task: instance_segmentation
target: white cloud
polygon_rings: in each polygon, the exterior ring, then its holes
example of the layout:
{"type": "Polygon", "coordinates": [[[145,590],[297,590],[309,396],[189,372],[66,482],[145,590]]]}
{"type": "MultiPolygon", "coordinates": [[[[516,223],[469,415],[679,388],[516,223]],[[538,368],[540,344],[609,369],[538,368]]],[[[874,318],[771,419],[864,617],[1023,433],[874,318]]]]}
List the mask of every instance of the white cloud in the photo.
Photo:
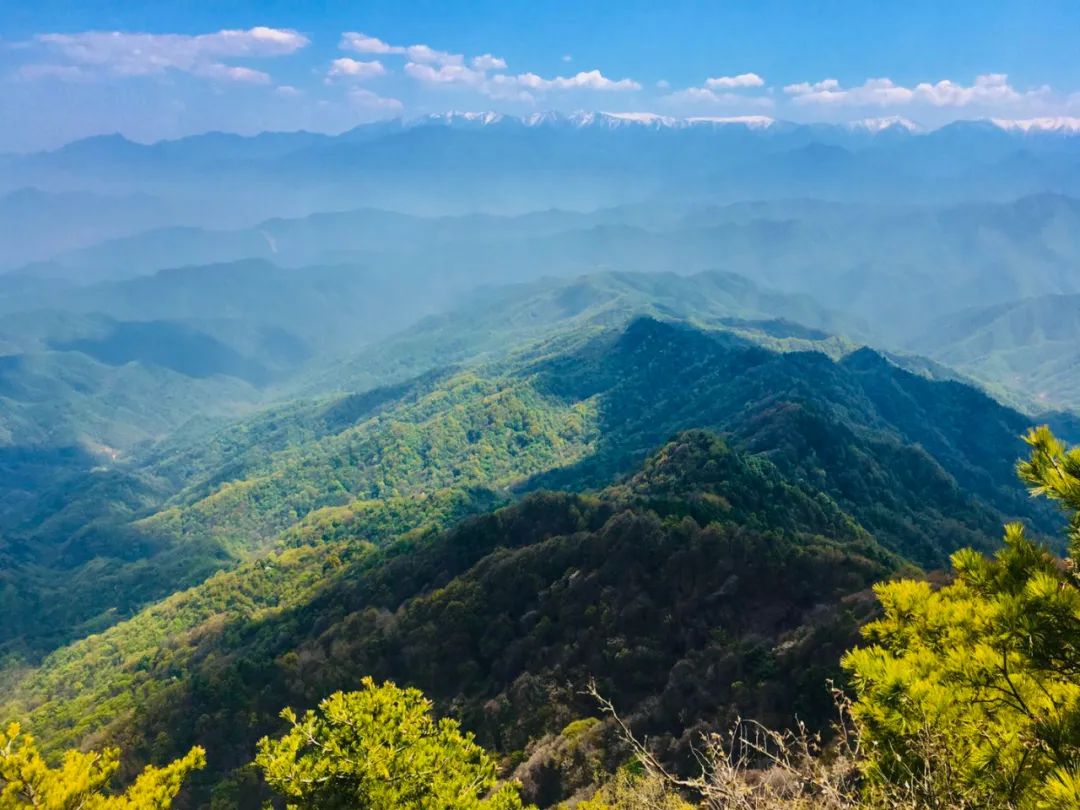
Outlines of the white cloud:
{"type": "Polygon", "coordinates": [[[383,75],[387,72],[380,61],[376,60],[370,61],[360,61],[345,57],[334,59],[327,74],[327,81],[338,79],[349,79],[361,81],[383,75]]]}
{"type": "Polygon", "coordinates": [[[503,70],[507,69],[507,64],[504,59],[488,54],[484,54],[480,56],[474,57],[471,61],[472,67],[480,71],[503,70]]]}
{"type": "Polygon", "coordinates": [[[292,98],[302,95],[302,92],[294,86],[290,85],[281,85],[275,88],[275,93],[283,97],[292,98]]]}
{"type": "Polygon", "coordinates": [[[15,78],[24,81],[32,81],[42,79],[51,79],[70,82],[81,82],[90,80],[92,76],[80,67],[75,65],[65,65],[42,63],[21,65],[15,72],[15,78]]]}
{"type": "Polygon", "coordinates": [[[670,83],[666,80],[660,80],[655,83],[655,85],[657,88],[666,90],[670,88],[670,83]]]}
{"type": "MultiPolygon", "coordinates": [[[[633,79],[625,78],[616,80],[606,77],[598,70],[582,71],[572,76],[546,78],[534,73],[509,74],[501,72],[507,69],[506,60],[488,53],[466,59],[464,55],[434,49],[424,44],[396,45],[360,32],[345,32],[339,44],[341,48],[359,53],[403,56],[407,59],[404,69],[405,74],[417,81],[430,85],[457,86],[472,88],[493,98],[530,102],[535,100],[534,93],[574,89],[608,91],[638,90],[642,86],[633,79]]],[[[568,53],[562,59],[569,62],[572,57],[568,53]]]]}
{"type": "MultiPolygon", "coordinates": [[[[766,81],[756,73],[748,72],[738,75],[707,78],[702,86],[690,87],[670,93],[662,98],[667,102],[677,104],[737,105],[768,108],[774,106],[774,102],[768,97],[750,94],[741,91],[763,87],[766,81]]],[[[666,89],[670,86],[665,82],[656,85],[662,89],[666,89]]]]}
{"type": "Polygon", "coordinates": [[[704,87],[690,87],[664,96],[665,101],[677,104],[699,104],[764,108],[772,108],[774,104],[773,100],[765,96],[759,96],[730,92],[720,92],[704,87]]]}
{"type": "Polygon", "coordinates": [[[486,75],[483,71],[476,70],[460,65],[445,65],[434,67],[432,65],[412,62],[408,62],[404,68],[405,73],[416,80],[433,84],[460,84],[478,86],[484,83],[486,75]]]}
{"type": "Polygon", "coordinates": [[[792,95],[803,95],[815,92],[824,92],[837,90],[840,86],[838,80],[831,78],[812,84],[805,82],[787,85],[783,88],[785,93],[792,95]]]}
{"type": "Polygon", "coordinates": [[[406,46],[405,53],[407,57],[414,62],[439,65],[463,65],[464,57],[460,54],[455,54],[434,49],[422,44],[406,46]]]}
{"type": "Polygon", "coordinates": [[[358,32],[345,32],[339,44],[340,49],[366,54],[400,55],[407,57],[409,61],[416,63],[443,65],[461,65],[465,63],[462,55],[434,49],[425,44],[403,45],[392,45],[378,38],[358,32]]]}
{"type": "Polygon", "coordinates": [[[964,85],[946,79],[932,84],[924,82],[911,87],[902,86],[887,78],[870,78],[857,87],[843,88],[835,78],[813,83],[802,82],[784,87],[784,92],[791,96],[796,104],[883,106],[921,104],[937,107],[962,107],[966,106],[1011,104],[1049,94],[1051,90],[1046,86],[1022,93],[1009,84],[1006,74],[984,74],[976,77],[972,85],[964,85]]]}
{"type": "Polygon", "coordinates": [[[403,103],[396,98],[384,97],[364,88],[354,88],[349,91],[347,95],[349,101],[355,106],[370,109],[393,111],[399,111],[403,109],[403,103]]]}
{"type": "Polygon", "coordinates": [[[712,89],[724,89],[758,87],[762,87],[765,83],[761,76],[755,73],[749,72],[733,76],[725,76],[713,78],[708,78],[705,82],[705,87],[712,89]]]}
{"type": "Polygon", "coordinates": [[[256,84],[267,84],[271,82],[271,76],[265,72],[241,66],[232,66],[219,63],[212,63],[191,71],[196,74],[203,77],[241,83],[256,84]]]}
{"type": "Polygon", "coordinates": [[[589,71],[582,71],[570,77],[554,77],[550,79],[545,79],[534,73],[523,73],[511,78],[519,85],[528,89],[541,91],[582,89],[612,91],[641,90],[641,85],[637,81],[628,78],[613,80],[604,76],[598,69],[589,71]]]}
{"type": "Polygon", "coordinates": [[[561,59],[564,63],[568,63],[573,61],[573,57],[572,55],[567,53],[562,56],[561,59]]]}
{"type": "Polygon", "coordinates": [[[248,67],[225,64],[222,60],[240,58],[268,58],[292,54],[309,44],[308,37],[293,30],[259,26],[244,30],[225,30],[201,35],[133,33],[114,31],[91,31],[69,34],[49,33],[36,36],[32,43],[44,48],[66,61],[67,65],[58,65],[51,68],[58,77],[62,68],[71,67],[118,76],[153,76],[173,70],[213,79],[246,83],[266,83],[270,79],[266,73],[248,67]]]}
{"type": "Polygon", "coordinates": [[[536,97],[530,92],[519,85],[516,76],[501,74],[497,74],[488,78],[480,89],[487,96],[494,99],[532,104],[536,102],[536,97]]]}
{"type": "Polygon", "coordinates": [[[403,48],[396,49],[380,39],[357,32],[344,32],[339,47],[344,50],[352,50],[359,53],[378,54],[405,53],[403,48]]]}
{"type": "Polygon", "coordinates": [[[973,85],[966,87],[947,80],[940,81],[935,84],[922,83],[916,86],[914,93],[917,98],[927,101],[935,106],[966,106],[973,103],[992,102],[1012,102],[1020,100],[1022,95],[1009,85],[1006,74],[988,74],[977,76],[973,85]]]}

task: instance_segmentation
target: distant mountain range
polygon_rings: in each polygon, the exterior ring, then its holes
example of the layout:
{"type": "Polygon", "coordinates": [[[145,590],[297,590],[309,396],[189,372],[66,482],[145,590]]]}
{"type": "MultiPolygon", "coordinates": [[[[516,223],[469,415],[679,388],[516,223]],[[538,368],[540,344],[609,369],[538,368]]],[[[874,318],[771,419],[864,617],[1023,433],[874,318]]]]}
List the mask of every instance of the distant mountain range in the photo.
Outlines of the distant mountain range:
{"type": "MultiPolygon", "coordinates": [[[[168,204],[185,224],[251,224],[260,219],[367,205],[424,214],[472,211],[521,212],[556,207],[587,209],[631,202],[704,200],[713,202],[810,196],[849,201],[948,201],[1007,198],[1039,192],[1080,193],[1080,118],[962,121],[929,131],[902,117],[869,118],[840,125],[794,123],[761,116],[675,118],[648,113],[589,112],[566,115],[546,112],[520,118],[493,113],[447,113],[366,124],[335,135],[299,131],[244,135],[209,133],[144,145],[115,134],[82,139],[51,152],[0,157],[0,194],[30,187],[49,192],[81,191],[116,196],[147,194],[168,204]]],[[[0,234],[10,228],[0,208],[0,234]]]]}
{"type": "Polygon", "coordinates": [[[640,128],[663,130],[742,129],[761,132],[791,132],[805,130],[821,133],[863,132],[876,134],[891,130],[916,134],[995,128],[1007,133],[1025,136],[1053,135],[1080,136],[1080,117],[1061,116],[1020,119],[993,118],[957,121],[935,128],[928,128],[903,116],[872,117],[840,123],[801,123],[760,115],[676,117],[649,112],[580,111],[572,113],[549,111],[517,116],[491,111],[449,111],[408,118],[399,118],[362,124],[336,135],[303,131],[261,133],[254,135],[214,132],[145,144],[132,141],[119,134],[93,136],[75,141],[43,154],[62,155],[68,158],[82,158],[119,153],[123,148],[135,153],[140,147],[161,156],[179,156],[186,146],[196,145],[220,159],[231,157],[274,157],[296,149],[334,141],[365,140],[420,127],[439,126],[463,129],[492,128],[520,128],[605,129],[640,128]]]}

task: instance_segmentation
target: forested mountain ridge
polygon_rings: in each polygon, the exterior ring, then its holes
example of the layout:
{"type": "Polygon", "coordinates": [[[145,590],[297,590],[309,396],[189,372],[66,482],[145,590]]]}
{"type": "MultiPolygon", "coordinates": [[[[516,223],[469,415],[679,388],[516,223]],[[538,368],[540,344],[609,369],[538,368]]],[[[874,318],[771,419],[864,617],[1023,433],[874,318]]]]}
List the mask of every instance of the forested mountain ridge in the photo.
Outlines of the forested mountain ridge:
{"type": "Polygon", "coordinates": [[[427,371],[592,323],[610,326],[641,312],[704,319],[783,319],[828,332],[857,337],[866,330],[853,320],[819,306],[809,296],[781,294],[732,274],[713,272],[688,276],[609,273],[571,280],[546,279],[509,287],[455,292],[427,282],[422,274],[369,273],[350,265],[285,269],[264,261],[242,261],[222,265],[174,268],[143,277],[38,294],[25,301],[0,299],[10,309],[0,329],[0,446],[69,446],[81,443],[102,444],[126,456],[140,443],[168,436],[189,419],[222,418],[277,402],[334,391],[357,392],[407,379],[427,371]]]}
{"type": "Polygon", "coordinates": [[[0,3],[0,810],[1080,810],[1080,69],[1065,57],[1080,30],[1080,3],[894,3],[830,14],[820,3],[426,3],[6,3],[0,3]]]}
{"type": "MultiPolygon", "coordinates": [[[[432,346],[463,339],[460,320],[438,336],[432,324],[470,309],[497,332],[535,328],[527,299],[561,305],[584,273],[596,309],[605,297],[635,300],[637,308],[664,317],[783,319],[887,350],[911,348],[913,340],[959,309],[1009,304],[1024,296],[1074,295],[1080,209],[1073,198],[1045,193],[1003,202],[965,202],[943,206],[845,203],[809,199],[711,204],[645,202],[588,213],[560,210],[516,216],[471,215],[427,218],[367,208],[264,223],[240,233],[198,231],[144,235],[145,250],[135,250],[130,241],[97,248],[96,258],[69,268],[40,266],[0,276],[0,405],[0,440],[12,445],[99,443],[121,452],[177,429],[187,413],[220,418],[294,395],[385,385],[388,368],[401,380],[426,369],[408,365],[407,345],[394,348],[395,370],[378,349],[386,338],[409,328],[430,315],[428,346],[416,346],[432,365],[432,346]],[[515,315],[496,322],[483,312],[485,305],[515,315]],[[477,289],[512,282],[509,290],[477,289]],[[738,277],[750,279],[750,289],[739,289],[738,277]],[[626,271],[655,273],[649,280],[626,271]]],[[[1074,373],[1066,354],[1033,381],[1015,372],[1030,352],[974,364],[957,354],[956,364],[1006,401],[1036,411],[1069,401],[1029,398],[1026,385],[1072,391],[1074,373]]],[[[924,342],[915,348],[948,364],[946,357],[924,342]]],[[[469,356],[449,348],[439,353],[453,363],[469,356]]],[[[533,337],[554,334],[550,324],[533,337]]]]}
{"type": "MultiPolygon", "coordinates": [[[[597,496],[541,494],[437,537],[416,536],[380,551],[356,543],[290,551],[217,578],[51,658],[44,669],[18,687],[23,710],[47,738],[63,744],[102,727],[138,756],[166,756],[172,746],[216,728],[209,752],[217,773],[246,761],[247,747],[267,726],[241,719],[270,716],[283,701],[303,702],[354,680],[357,672],[408,677],[463,713],[485,742],[513,752],[540,734],[556,732],[587,708],[573,684],[594,675],[626,701],[648,705],[651,693],[661,700],[647,720],[675,741],[692,730],[683,724],[690,711],[718,719],[734,706],[784,717],[800,690],[768,673],[798,665],[807,683],[827,672],[853,632],[862,608],[842,601],[901,564],[823,494],[785,478],[771,462],[734,452],[712,435],[694,432],[678,438],[652,458],[641,472],[597,496]],[[666,684],[673,665],[688,685],[702,666],[712,673],[693,701],[678,683],[666,684]],[[192,630],[167,642],[169,624],[202,616],[192,630]],[[669,610],[668,624],[654,622],[669,610]],[[237,614],[237,599],[249,606],[237,614]]],[[[823,713],[828,697],[822,692],[801,709],[823,713]]],[[[252,797],[218,788],[241,806],[252,797]]],[[[563,790],[557,779],[543,791],[563,790]]]]}
{"type": "MultiPolygon", "coordinates": [[[[539,486],[576,489],[605,486],[678,431],[699,426],[725,431],[746,449],[771,454],[837,499],[889,548],[923,564],[937,565],[959,544],[989,547],[1002,516],[1029,516],[1042,530],[1051,531],[1054,518],[1024,496],[1010,470],[1028,420],[961,384],[932,382],[903,371],[868,350],[835,361],[816,351],[773,352],[730,331],[708,333],[642,317],[626,327],[593,328],[548,339],[518,353],[453,374],[423,376],[412,383],[334,401],[281,408],[218,434],[197,435],[197,451],[166,452],[145,469],[92,475],[88,498],[63,504],[69,517],[42,522],[39,503],[8,538],[31,550],[43,542],[56,550],[37,557],[37,568],[49,559],[70,597],[60,602],[48,598],[48,567],[9,592],[12,615],[57,616],[38,623],[47,638],[60,638],[122,618],[135,607],[281,542],[302,543],[355,536],[381,541],[418,521],[442,527],[466,513],[539,486]],[[83,514],[111,486],[123,494],[125,521],[102,516],[67,534],[64,521],[83,514]],[[109,558],[108,589],[96,573],[109,558]],[[34,522],[57,532],[34,535],[34,522]]],[[[26,620],[12,621],[9,638],[36,648],[26,620]]]]}
{"type": "MultiPolygon", "coordinates": [[[[959,545],[994,546],[1003,516],[1025,516],[1047,532],[1058,522],[1013,484],[1012,465],[1028,420],[963,384],[934,382],[903,371],[868,349],[834,360],[814,350],[776,353],[731,332],[706,332],[681,324],[640,317],[628,325],[554,337],[520,353],[456,373],[429,375],[407,385],[260,418],[255,434],[222,433],[223,445],[206,456],[164,456],[161,469],[193,484],[165,510],[130,524],[109,541],[160,548],[149,564],[126,569],[142,588],[153,588],[158,571],[192,583],[227,560],[282,547],[147,609],[105,631],[57,650],[36,669],[10,670],[4,692],[7,709],[45,726],[50,744],[69,745],[87,739],[133,740],[139,726],[130,713],[159,713],[193,688],[210,710],[260,669],[289,649],[261,650],[266,638],[250,628],[299,615],[308,617],[271,643],[302,646],[326,628],[304,611],[337,582],[346,588],[379,559],[420,559],[441,528],[541,487],[579,491],[603,487],[638,466],[680,430],[703,427],[726,432],[730,449],[700,439],[681,451],[668,450],[649,465],[646,513],[699,515],[707,525],[733,496],[679,494],[708,472],[711,453],[742,462],[728,470],[736,478],[764,468],[796,489],[760,504],[734,522],[748,530],[796,530],[832,514],[819,533],[877,551],[857,552],[878,560],[849,592],[855,592],[907,558],[934,567],[959,545]],[[208,691],[200,667],[242,667],[208,691]],[[220,473],[191,477],[203,458],[214,458],[220,473]],[[790,501],[800,491],[798,516],[768,511],[790,501]],[[188,568],[193,548],[210,568],[188,568]],[[261,651],[233,654],[251,643],[261,651]]],[[[546,503],[558,513],[593,510],[592,500],[539,495],[522,507],[539,528],[546,503]]],[[[91,619],[103,594],[87,580],[86,614],[58,619],[81,633],[110,619],[91,619]]],[[[163,754],[146,740],[131,755],[149,758],[163,754]]],[[[230,768],[245,761],[240,747],[217,767],[230,768]]],[[[610,493],[635,501],[633,480],[610,493]]],[[[753,496],[776,491],[758,477],[753,496]]],[[[360,675],[345,664],[336,677],[360,675]]],[[[340,594],[318,604],[343,605],[340,594]]],[[[704,543],[693,533],[678,542],[704,543]]]]}
{"type": "MultiPolygon", "coordinates": [[[[132,521],[169,507],[189,505],[230,484],[269,472],[273,457],[281,465],[290,453],[317,465],[324,444],[351,440],[340,433],[389,408],[402,407],[453,374],[452,364],[521,363],[515,352],[551,353],[579,344],[603,329],[618,327],[642,312],[722,326],[779,348],[818,346],[838,354],[847,343],[776,317],[796,318],[811,325],[836,326],[838,318],[802,296],[781,296],[735,276],[716,273],[689,277],[603,274],[572,281],[549,280],[479,293],[471,303],[443,316],[434,317],[343,362],[332,362],[296,384],[315,398],[291,399],[286,388],[275,389],[284,402],[219,426],[210,412],[214,398],[192,389],[202,381],[135,359],[115,368],[127,377],[169,373],[173,389],[202,396],[198,406],[155,390],[152,408],[138,402],[139,413],[153,415],[162,431],[173,414],[188,423],[150,446],[114,437],[147,426],[146,418],[127,419],[128,410],[91,389],[77,402],[52,383],[37,415],[54,433],[47,442],[22,429],[12,447],[3,451],[3,533],[12,565],[2,597],[13,613],[5,637],[20,637],[30,649],[60,628],[60,640],[75,627],[98,628],[129,614],[135,606],[196,581],[245,552],[204,536],[180,551],[166,543],[176,532],[133,532],[132,521]],[[85,435],[75,446],[63,431],[64,413],[85,435]],[[81,404],[83,398],[103,410],[101,429],[81,404]],[[33,618],[65,615],[61,622],[33,618]],[[326,395],[341,390],[360,393],[326,395]]],[[[279,502],[278,518],[251,536],[254,524],[241,521],[231,530],[245,548],[260,545],[315,505],[349,504],[346,490],[331,485],[333,471],[299,472],[307,493],[293,492],[279,502]]],[[[36,314],[7,322],[34,358],[34,342],[73,342],[103,318],[36,314]]],[[[487,505],[491,496],[477,492],[463,498],[438,490],[429,504],[444,503],[454,514],[472,500],[487,505]]],[[[351,514],[346,508],[319,516],[326,532],[351,514]]],[[[189,291],[178,301],[164,301],[162,314],[190,308],[189,291]]],[[[97,362],[73,349],[63,353],[52,350],[41,356],[97,362]]],[[[472,468],[473,479],[487,493],[484,468],[472,468]]],[[[402,417],[415,435],[417,412],[402,417]]],[[[128,384],[116,393],[132,397],[140,391],[128,384]]],[[[237,267],[236,271],[258,277],[259,267],[237,267]]],[[[151,348],[136,340],[130,350],[146,354],[151,348]]],[[[205,381],[220,391],[227,376],[205,381]]],[[[472,402],[474,415],[495,406],[472,402]]],[[[22,412],[16,405],[7,412],[17,423],[22,412]]],[[[371,502],[356,508],[371,518],[371,502]]],[[[269,515],[273,505],[266,501],[257,509],[269,515]]],[[[242,497],[249,484],[229,489],[242,497]]],[[[290,482],[278,476],[278,487],[288,489],[290,482]]],[[[466,452],[470,443],[462,441],[455,452],[466,452]]],[[[446,391],[434,398],[447,407],[446,391]]],[[[471,391],[467,382],[458,385],[459,392],[471,391]]],[[[530,393],[536,414],[543,409],[530,393]]],[[[484,379],[502,374],[489,368],[484,379]]],[[[218,507],[231,496],[221,492],[218,507]]]]}

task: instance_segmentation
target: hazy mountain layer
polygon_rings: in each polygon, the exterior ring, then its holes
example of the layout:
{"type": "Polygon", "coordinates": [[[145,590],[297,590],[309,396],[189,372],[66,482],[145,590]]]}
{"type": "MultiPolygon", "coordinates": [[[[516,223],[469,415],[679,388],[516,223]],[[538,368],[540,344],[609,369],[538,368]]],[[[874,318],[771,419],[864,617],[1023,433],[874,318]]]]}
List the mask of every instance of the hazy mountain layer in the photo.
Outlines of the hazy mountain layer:
{"type": "Polygon", "coordinates": [[[942,319],[910,345],[914,349],[964,372],[1004,398],[1011,399],[1032,410],[1080,409],[1080,295],[1058,295],[1023,299],[992,307],[967,310],[942,319]]]}

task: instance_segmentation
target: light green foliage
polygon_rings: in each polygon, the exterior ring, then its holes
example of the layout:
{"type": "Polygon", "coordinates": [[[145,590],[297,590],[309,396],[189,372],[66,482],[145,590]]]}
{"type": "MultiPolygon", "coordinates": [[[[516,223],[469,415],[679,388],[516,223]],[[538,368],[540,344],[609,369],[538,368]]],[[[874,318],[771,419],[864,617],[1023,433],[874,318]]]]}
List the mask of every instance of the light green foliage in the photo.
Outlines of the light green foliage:
{"type": "Polygon", "coordinates": [[[886,794],[896,785],[913,785],[929,806],[997,808],[1074,808],[1080,806],[1080,590],[1074,570],[1080,543],[1080,450],[1066,450],[1045,427],[1030,432],[1031,458],[1020,465],[1020,475],[1035,491],[1060,501],[1070,515],[1071,557],[1063,564],[1028,538],[1019,523],[1006,526],[1005,547],[991,560],[967,549],[952,556],[957,581],[937,591],[926,582],[900,581],[876,586],[885,616],[864,629],[871,646],[851,651],[843,660],[853,679],[858,698],[853,711],[865,739],[870,793],[886,794]]]}
{"type": "Polygon", "coordinates": [[[620,770],[590,798],[576,805],[576,810],[693,810],[694,806],[684,800],[659,776],[650,774],[637,774],[625,768],[620,770]]]}
{"type": "Polygon", "coordinates": [[[24,684],[25,700],[0,701],[13,715],[30,718],[51,749],[77,743],[86,735],[139,708],[170,687],[200,644],[205,645],[231,623],[251,620],[304,603],[327,580],[326,567],[336,553],[362,557],[366,539],[382,544],[409,532],[446,527],[469,514],[490,508],[500,497],[483,486],[499,490],[543,470],[578,460],[587,448],[593,417],[587,404],[566,406],[539,395],[527,382],[497,382],[462,373],[394,410],[302,447],[290,447],[262,463],[262,471],[223,486],[190,505],[166,510],[142,522],[145,527],[172,535],[176,550],[201,548],[203,543],[252,546],[284,526],[290,530],[274,539],[277,545],[320,544],[332,540],[334,548],[284,550],[209,578],[198,587],[169,597],[130,620],[54,653],[24,684]],[[324,506],[344,499],[346,506],[324,506]]]}
{"type": "Polygon", "coordinates": [[[509,486],[534,473],[579,460],[585,454],[594,428],[592,411],[586,403],[570,407],[542,396],[525,380],[494,380],[463,372],[417,398],[319,440],[277,453],[246,477],[225,483],[192,503],[167,509],[140,523],[141,529],[152,535],[165,535],[186,543],[196,537],[209,537],[242,555],[308,516],[318,521],[317,509],[355,504],[356,512],[370,512],[370,502],[417,496],[450,488],[486,487],[492,489],[509,486]]]}
{"type": "Polygon", "coordinates": [[[346,549],[337,544],[290,549],[241,566],[238,570],[216,574],[198,587],[178,593],[100,634],[84,639],[51,655],[43,668],[22,673],[28,678],[23,685],[34,697],[3,706],[5,714],[31,718],[48,752],[78,744],[86,737],[121,716],[165,698],[178,673],[185,672],[200,648],[220,640],[231,622],[255,621],[288,609],[311,596],[325,580],[333,576],[341,558],[362,557],[369,547],[359,542],[346,549]]]}
{"type": "Polygon", "coordinates": [[[19,724],[12,724],[4,731],[0,731],[0,810],[18,810],[22,808],[39,808],[43,810],[163,810],[170,807],[188,774],[205,766],[204,749],[195,747],[182,758],[162,768],[147,767],[126,791],[117,795],[109,795],[106,790],[119,767],[119,751],[113,747],[100,752],[66,751],[58,768],[51,768],[42,758],[32,737],[22,733],[19,724]]]}
{"type": "Polygon", "coordinates": [[[389,682],[377,687],[372,679],[365,677],[361,691],[334,694],[322,701],[317,711],[309,711],[300,719],[288,708],[281,714],[293,727],[279,740],[261,739],[256,762],[270,785],[288,800],[290,807],[305,808],[374,810],[511,810],[522,807],[516,784],[497,784],[496,766],[492,758],[449,718],[435,720],[431,704],[418,689],[402,689],[389,682]]]}
{"type": "Polygon", "coordinates": [[[1033,494],[1045,496],[1060,503],[1067,512],[1069,520],[1068,538],[1069,542],[1069,559],[1075,563],[1080,557],[1080,446],[1067,449],[1045,426],[1031,430],[1025,439],[1032,448],[1030,459],[1018,466],[1019,476],[1031,487],[1033,494]]]}

